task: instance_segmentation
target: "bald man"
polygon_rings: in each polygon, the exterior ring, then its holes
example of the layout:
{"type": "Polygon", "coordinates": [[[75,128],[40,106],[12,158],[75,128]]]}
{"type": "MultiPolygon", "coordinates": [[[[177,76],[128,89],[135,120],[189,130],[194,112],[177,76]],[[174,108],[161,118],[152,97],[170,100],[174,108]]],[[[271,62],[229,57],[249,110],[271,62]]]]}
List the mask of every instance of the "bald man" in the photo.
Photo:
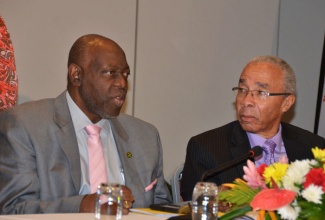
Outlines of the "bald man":
{"type": "Polygon", "coordinates": [[[147,207],[151,204],[170,203],[171,199],[164,179],[163,168],[162,149],[158,132],[154,126],[136,118],[120,113],[122,107],[126,97],[128,85],[127,81],[130,71],[124,52],[118,44],[110,39],[99,35],[86,35],[79,38],[73,45],[69,53],[68,66],[68,89],[56,98],[36,101],[23,104],[4,111],[0,116],[0,214],[24,213],[93,212],[95,204],[95,194],[91,193],[90,186],[89,160],[87,146],[88,135],[85,129],[86,125],[96,125],[101,128],[100,137],[103,147],[106,172],[109,182],[122,184],[124,191],[124,215],[133,207],[147,207]]]}

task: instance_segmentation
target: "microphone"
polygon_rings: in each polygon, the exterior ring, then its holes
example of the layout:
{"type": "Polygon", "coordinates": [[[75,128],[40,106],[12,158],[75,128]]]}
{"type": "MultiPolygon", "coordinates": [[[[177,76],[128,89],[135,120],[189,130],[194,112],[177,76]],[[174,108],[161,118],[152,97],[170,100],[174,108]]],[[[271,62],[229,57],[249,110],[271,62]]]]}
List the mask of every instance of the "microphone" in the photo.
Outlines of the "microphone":
{"type": "Polygon", "coordinates": [[[212,169],[208,170],[202,174],[201,181],[203,181],[203,182],[209,179],[217,174],[234,166],[250,158],[258,157],[258,156],[262,155],[263,151],[263,149],[259,146],[255,146],[246,154],[242,156],[228,162],[219,167],[212,169]]]}

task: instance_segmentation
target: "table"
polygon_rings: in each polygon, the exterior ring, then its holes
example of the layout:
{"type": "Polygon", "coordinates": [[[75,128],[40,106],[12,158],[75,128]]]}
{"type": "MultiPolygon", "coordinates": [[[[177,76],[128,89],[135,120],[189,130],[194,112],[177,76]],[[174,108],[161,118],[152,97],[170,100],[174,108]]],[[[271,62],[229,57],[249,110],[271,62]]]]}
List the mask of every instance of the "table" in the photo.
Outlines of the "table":
{"type": "MultiPolygon", "coordinates": [[[[12,215],[0,215],[0,220],[94,220],[94,214],[90,213],[70,213],[66,214],[34,214],[12,215]]],[[[131,212],[127,215],[123,215],[122,220],[165,220],[168,218],[164,217],[151,215],[149,215],[138,213],[131,212]]],[[[115,220],[115,216],[103,216],[102,219],[107,220],[115,220]]]]}
{"type": "MultiPolygon", "coordinates": [[[[0,215],[0,220],[94,220],[94,214],[92,213],[59,213],[55,214],[32,214],[10,215],[0,215]]],[[[123,215],[122,220],[165,220],[172,216],[178,215],[178,214],[159,211],[155,210],[151,210],[150,208],[135,208],[137,209],[133,209],[129,210],[132,211],[127,215],[123,215]]],[[[115,216],[102,216],[102,220],[115,220],[115,216]]]]}
{"type": "MultiPolygon", "coordinates": [[[[34,214],[12,215],[0,215],[0,220],[94,220],[94,214],[90,213],[62,213],[58,214],[34,214]]],[[[127,215],[123,215],[122,220],[165,220],[172,216],[176,215],[174,214],[165,212],[151,211],[147,211],[150,209],[139,209],[134,211],[137,211],[135,212],[131,212],[127,215]],[[147,215],[142,213],[147,212],[147,215]]],[[[102,216],[102,220],[115,220],[115,216],[102,216]]],[[[252,218],[247,217],[245,218],[241,218],[242,220],[253,219],[257,219],[257,214],[253,214],[249,216],[252,218]]]]}

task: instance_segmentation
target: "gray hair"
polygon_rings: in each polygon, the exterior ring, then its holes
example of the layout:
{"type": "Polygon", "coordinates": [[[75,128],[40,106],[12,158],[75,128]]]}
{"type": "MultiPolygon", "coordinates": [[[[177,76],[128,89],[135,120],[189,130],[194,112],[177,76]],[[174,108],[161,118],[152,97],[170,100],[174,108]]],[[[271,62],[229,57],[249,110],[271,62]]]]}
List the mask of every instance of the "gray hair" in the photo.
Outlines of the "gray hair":
{"type": "Polygon", "coordinates": [[[286,92],[296,95],[296,78],[293,70],[289,64],[284,60],[278,57],[269,55],[265,55],[267,56],[259,56],[255,57],[248,62],[248,64],[255,63],[264,62],[273,64],[281,69],[283,74],[284,81],[283,83],[285,91],[283,92],[286,92]]]}

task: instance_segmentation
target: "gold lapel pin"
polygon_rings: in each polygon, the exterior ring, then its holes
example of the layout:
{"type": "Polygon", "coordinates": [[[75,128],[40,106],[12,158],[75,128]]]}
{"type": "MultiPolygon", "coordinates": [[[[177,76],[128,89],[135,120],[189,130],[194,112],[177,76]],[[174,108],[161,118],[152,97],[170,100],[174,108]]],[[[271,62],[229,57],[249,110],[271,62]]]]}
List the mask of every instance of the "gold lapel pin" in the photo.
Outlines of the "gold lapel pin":
{"type": "Polygon", "coordinates": [[[132,156],[133,156],[131,152],[127,152],[126,154],[127,158],[132,158],[132,156]]]}

